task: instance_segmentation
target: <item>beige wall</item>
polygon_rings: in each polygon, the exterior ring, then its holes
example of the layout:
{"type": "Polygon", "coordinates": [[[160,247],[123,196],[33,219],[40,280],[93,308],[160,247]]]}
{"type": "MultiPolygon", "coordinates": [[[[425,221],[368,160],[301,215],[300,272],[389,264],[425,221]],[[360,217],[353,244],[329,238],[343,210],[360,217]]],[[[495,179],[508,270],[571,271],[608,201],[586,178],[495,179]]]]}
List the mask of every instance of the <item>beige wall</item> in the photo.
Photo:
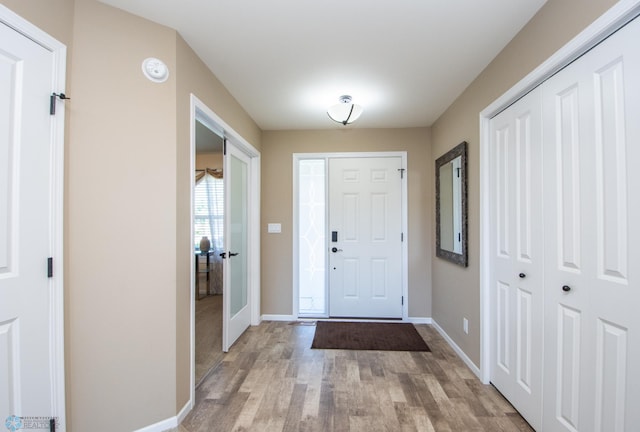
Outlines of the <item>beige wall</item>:
{"type": "Polygon", "coordinates": [[[433,155],[430,163],[462,141],[468,141],[469,207],[469,267],[464,269],[433,256],[433,317],[473,362],[479,365],[480,351],[479,222],[479,177],[479,112],[505,92],[582,30],[616,2],[612,0],[601,0],[585,2],[580,0],[549,0],[537,14],[432,126],[433,155]],[[463,317],[469,318],[469,335],[464,334],[462,330],[463,317]]]}
{"type": "Polygon", "coordinates": [[[40,28],[67,46],[69,56],[72,47],[73,19],[74,0],[2,0],[0,3],[40,28]]]}
{"type": "Polygon", "coordinates": [[[176,274],[176,160],[175,62],[176,38],[174,31],[92,0],[76,0],[72,68],[71,102],[67,105],[71,115],[70,144],[67,149],[67,227],[66,260],[67,264],[68,328],[67,335],[69,420],[74,431],[117,431],[134,430],[175,415],[176,395],[176,310],[175,306],[176,274]],[[167,82],[158,85],[148,80],[141,74],[141,63],[147,56],[165,60],[172,74],[167,82]]]}
{"type": "Polygon", "coordinates": [[[200,169],[210,168],[211,169],[223,169],[223,153],[201,153],[196,155],[196,162],[195,167],[197,170],[200,169]]]}
{"type": "Polygon", "coordinates": [[[429,317],[431,313],[431,294],[430,267],[432,251],[430,245],[433,239],[431,203],[433,199],[433,168],[429,128],[393,129],[350,129],[314,131],[266,131],[263,135],[262,174],[262,238],[261,242],[262,272],[261,282],[262,292],[262,314],[293,315],[292,276],[293,267],[292,248],[293,240],[292,235],[293,153],[329,152],[407,151],[408,169],[409,230],[408,234],[409,262],[409,317],[429,317]],[[282,223],[282,234],[266,234],[266,224],[275,222],[282,223]]]}

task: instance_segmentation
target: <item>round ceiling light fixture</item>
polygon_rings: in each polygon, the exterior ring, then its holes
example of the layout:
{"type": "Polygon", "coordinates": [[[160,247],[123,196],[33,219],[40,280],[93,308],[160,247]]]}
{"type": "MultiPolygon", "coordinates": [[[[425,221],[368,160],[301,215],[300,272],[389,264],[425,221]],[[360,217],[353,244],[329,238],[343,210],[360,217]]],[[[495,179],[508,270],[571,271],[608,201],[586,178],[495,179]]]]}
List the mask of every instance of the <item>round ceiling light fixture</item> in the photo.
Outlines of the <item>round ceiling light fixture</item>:
{"type": "Polygon", "coordinates": [[[363,111],[363,108],[359,105],[352,103],[352,97],[348,95],[344,95],[339,97],[339,103],[328,108],[327,113],[330,118],[335,121],[344,125],[352,123],[359,118],[363,111]]]}

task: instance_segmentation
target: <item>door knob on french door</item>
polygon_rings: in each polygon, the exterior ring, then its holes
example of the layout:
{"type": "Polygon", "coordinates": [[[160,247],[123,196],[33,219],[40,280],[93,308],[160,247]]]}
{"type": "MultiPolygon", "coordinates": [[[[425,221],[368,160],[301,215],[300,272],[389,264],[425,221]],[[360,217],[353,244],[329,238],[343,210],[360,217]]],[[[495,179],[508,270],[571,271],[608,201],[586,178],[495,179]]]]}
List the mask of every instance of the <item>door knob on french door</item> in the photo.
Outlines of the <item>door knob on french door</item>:
{"type": "Polygon", "coordinates": [[[565,286],[562,286],[562,290],[565,292],[567,292],[571,291],[571,287],[567,285],[563,285],[565,286]]]}
{"type": "Polygon", "coordinates": [[[525,278],[526,276],[526,274],[524,273],[519,273],[519,278],[525,278]]]}
{"type": "Polygon", "coordinates": [[[229,252],[229,257],[237,256],[239,253],[235,253],[229,252]]]}
{"type": "Polygon", "coordinates": [[[338,247],[333,247],[331,250],[333,253],[340,252],[343,250],[341,249],[336,248],[338,247]]]}
{"type": "Polygon", "coordinates": [[[218,255],[223,259],[226,259],[226,254],[227,256],[226,252],[223,252],[218,255]]]}

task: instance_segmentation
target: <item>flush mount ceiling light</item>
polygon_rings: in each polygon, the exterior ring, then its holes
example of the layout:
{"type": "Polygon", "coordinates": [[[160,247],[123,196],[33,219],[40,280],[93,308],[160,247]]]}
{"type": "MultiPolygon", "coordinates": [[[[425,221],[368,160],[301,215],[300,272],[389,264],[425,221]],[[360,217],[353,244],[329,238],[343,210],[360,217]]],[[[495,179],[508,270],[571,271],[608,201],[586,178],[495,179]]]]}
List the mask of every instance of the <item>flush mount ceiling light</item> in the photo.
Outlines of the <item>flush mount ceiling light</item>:
{"type": "Polygon", "coordinates": [[[350,124],[359,118],[363,111],[363,108],[359,105],[352,103],[352,97],[348,95],[344,95],[339,98],[340,103],[337,104],[330,107],[327,111],[328,116],[333,120],[344,125],[350,124]]]}

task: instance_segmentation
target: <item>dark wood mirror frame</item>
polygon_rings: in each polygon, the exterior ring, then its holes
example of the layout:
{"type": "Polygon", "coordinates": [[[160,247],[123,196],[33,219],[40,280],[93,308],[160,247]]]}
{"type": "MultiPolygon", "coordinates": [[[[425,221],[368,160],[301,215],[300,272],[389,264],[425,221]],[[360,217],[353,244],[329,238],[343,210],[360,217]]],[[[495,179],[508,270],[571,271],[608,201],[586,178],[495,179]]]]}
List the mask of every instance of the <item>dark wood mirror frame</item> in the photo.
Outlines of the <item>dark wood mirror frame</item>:
{"type": "Polygon", "coordinates": [[[468,233],[467,222],[468,218],[467,201],[467,142],[464,141],[436,160],[435,168],[436,182],[436,256],[447,260],[463,267],[467,267],[468,263],[468,233]],[[441,211],[440,207],[441,195],[440,168],[448,163],[461,156],[460,177],[461,181],[460,188],[461,229],[461,254],[441,248],[441,211]]]}

